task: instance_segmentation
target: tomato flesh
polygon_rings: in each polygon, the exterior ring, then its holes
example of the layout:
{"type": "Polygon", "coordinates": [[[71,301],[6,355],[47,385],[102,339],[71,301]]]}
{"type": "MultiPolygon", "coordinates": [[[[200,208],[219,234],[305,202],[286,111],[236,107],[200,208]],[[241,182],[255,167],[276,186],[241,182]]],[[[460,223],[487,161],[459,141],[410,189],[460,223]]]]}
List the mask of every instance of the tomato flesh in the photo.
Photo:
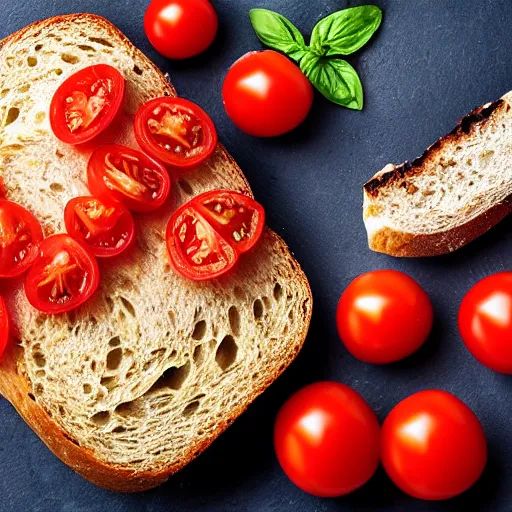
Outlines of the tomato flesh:
{"type": "Polygon", "coordinates": [[[225,110],[235,125],[248,134],[260,137],[271,137],[281,135],[290,131],[302,123],[310,111],[313,100],[313,88],[310,82],[295,64],[286,57],[274,51],[249,52],[235,62],[227,73],[223,86],[222,93],[225,110]]]}
{"type": "Polygon", "coordinates": [[[40,244],[38,257],[25,278],[25,292],[30,303],[37,309],[43,312],[56,314],[72,310],[87,301],[97,289],[99,282],[99,268],[93,255],[86,248],[69,236],[64,234],[49,236],[40,244]]]}
{"type": "Polygon", "coordinates": [[[107,145],[99,148],[92,154],[88,166],[88,185],[91,192],[100,199],[118,201],[125,205],[129,210],[137,212],[145,212],[152,211],[162,206],[169,194],[171,186],[169,176],[165,168],[158,162],[138,151],[119,145],[107,145]]]}
{"type": "Polygon", "coordinates": [[[340,338],[349,352],[355,357],[365,362],[376,364],[384,364],[397,361],[414,353],[426,340],[431,330],[433,322],[433,309],[429,297],[419,284],[406,274],[392,270],[381,270],[363,274],[352,281],[342,295],[337,308],[337,325],[340,338]]]}
{"type": "Polygon", "coordinates": [[[484,431],[475,414],[461,400],[447,392],[436,390],[427,390],[410,396],[398,404],[390,413],[383,424],[382,433],[382,460],[385,470],[396,485],[405,492],[414,497],[427,500],[441,500],[453,497],[463,492],[474,484],[483,472],[487,459],[487,447],[484,431]]]}
{"type": "Polygon", "coordinates": [[[379,458],[380,428],[375,414],[360,395],[347,386],[334,382],[320,382],[305,387],[293,395],[282,407],[277,416],[274,433],[274,444],[279,463],[289,478],[301,489],[316,496],[325,497],[336,497],[350,493],[365,484],[377,469],[379,458]]]}
{"type": "Polygon", "coordinates": [[[149,5],[144,18],[144,26],[145,32],[152,45],[163,55],[172,59],[186,59],[202,53],[214,40],[218,26],[218,21],[216,13],[211,3],[207,0],[152,0],[149,5]]]}
{"type": "Polygon", "coordinates": [[[0,200],[0,278],[6,278],[18,276],[25,272],[33,262],[37,256],[38,245],[42,241],[43,237],[41,226],[35,217],[25,209],[17,204],[7,200],[0,200]]]}
{"type": "Polygon", "coordinates": [[[473,356],[483,364],[495,371],[507,374],[512,374],[512,272],[502,272],[490,276],[480,281],[467,293],[462,302],[459,311],[458,319],[460,334],[466,346],[473,356]]]}
{"type": "Polygon", "coordinates": [[[240,254],[249,250],[258,242],[263,230],[265,217],[263,208],[251,198],[232,191],[217,190],[202,194],[185,204],[172,215],[167,228],[167,245],[171,263],[174,269],[184,277],[199,281],[216,278],[228,272],[236,263],[240,254]]]}
{"type": "Polygon", "coordinates": [[[10,321],[9,316],[6,305],[4,299],[0,296],[0,360],[5,350],[9,341],[10,331],[10,321]]]}
{"type": "Polygon", "coordinates": [[[199,165],[211,155],[217,144],[217,135],[213,123],[207,114],[195,104],[184,99],[163,97],[152,100],[142,106],[137,113],[135,121],[135,134],[140,147],[147,153],[172,166],[186,168],[199,165]]]}
{"type": "Polygon", "coordinates": [[[93,197],[78,197],[69,201],[65,209],[65,222],[68,233],[75,239],[88,247],[96,257],[111,257],[119,254],[128,248],[133,241],[135,232],[133,217],[130,213],[120,202],[105,202],[93,197]]]}
{"type": "Polygon", "coordinates": [[[82,69],[65,80],[57,90],[52,100],[50,108],[50,122],[55,136],[65,143],[72,144],[81,144],[89,141],[98,135],[110,125],[119,110],[124,96],[125,84],[123,76],[113,67],[103,64],[99,64],[82,69]]]}

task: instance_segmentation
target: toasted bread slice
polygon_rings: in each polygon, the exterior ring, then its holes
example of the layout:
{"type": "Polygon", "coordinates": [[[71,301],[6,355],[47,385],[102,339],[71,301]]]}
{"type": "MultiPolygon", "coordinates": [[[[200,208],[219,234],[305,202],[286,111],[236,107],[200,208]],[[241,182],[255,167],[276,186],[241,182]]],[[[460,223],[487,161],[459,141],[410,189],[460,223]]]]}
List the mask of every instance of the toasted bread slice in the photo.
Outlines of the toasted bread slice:
{"type": "MultiPolygon", "coordinates": [[[[171,201],[157,213],[137,216],[137,245],[126,257],[100,262],[102,276],[100,289],[90,302],[72,313],[51,317],[40,313],[28,304],[20,283],[7,283],[3,288],[18,333],[19,344],[13,344],[0,363],[0,390],[53,452],[82,476],[105,488],[122,491],[141,491],[158,485],[202,452],[291,363],[305,340],[313,307],[308,281],[283,241],[269,229],[253,252],[244,256],[233,274],[208,283],[193,283],[173,273],[169,267],[164,240],[166,224],[173,209],[197,194],[213,189],[226,188],[252,194],[243,173],[220,144],[210,161],[175,182],[171,201]]],[[[113,131],[101,136],[101,142],[117,142],[136,147],[132,131],[133,115],[143,102],[162,95],[175,95],[174,89],[158,69],[109,22],[90,13],[57,17],[31,25],[0,43],[0,170],[10,199],[27,207],[41,222],[46,234],[64,231],[63,208],[70,198],[86,193],[86,164],[91,150],[63,145],[52,134],[47,116],[50,101],[59,84],[78,69],[100,62],[111,64],[121,71],[128,81],[122,133],[113,131]]]]}
{"type": "Polygon", "coordinates": [[[419,159],[396,166],[390,164],[364,185],[364,219],[370,249],[394,256],[409,257],[433,256],[452,252],[478,237],[495,225],[512,211],[512,92],[501,99],[477,109],[462,119],[453,131],[436,142],[419,159]]]}

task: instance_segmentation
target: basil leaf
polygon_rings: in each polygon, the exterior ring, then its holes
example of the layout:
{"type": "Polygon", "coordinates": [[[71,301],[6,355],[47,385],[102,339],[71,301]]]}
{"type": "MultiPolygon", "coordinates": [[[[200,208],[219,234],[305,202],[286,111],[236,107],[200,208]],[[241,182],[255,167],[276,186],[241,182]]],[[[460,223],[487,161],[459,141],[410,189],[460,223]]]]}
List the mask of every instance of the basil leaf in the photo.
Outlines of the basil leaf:
{"type": "Polygon", "coordinates": [[[275,12],[264,9],[254,9],[250,10],[251,23],[258,37],[263,44],[284,53],[298,62],[304,57],[308,50],[305,44],[303,36],[295,26],[283,16],[275,12]]]}
{"type": "Polygon", "coordinates": [[[311,38],[311,47],[314,52],[321,56],[348,55],[358,50],[365,45],[381,24],[382,18],[382,12],[378,7],[371,5],[363,6],[345,9],[334,13],[323,19],[314,27],[311,38]]]}
{"type": "Polygon", "coordinates": [[[339,105],[352,109],[361,110],[363,106],[363,91],[361,82],[357,73],[349,63],[341,59],[327,58],[319,57],[309,52],[301,61],[300,67],[303,72],[317,89],[329,100],[339,105]]]}

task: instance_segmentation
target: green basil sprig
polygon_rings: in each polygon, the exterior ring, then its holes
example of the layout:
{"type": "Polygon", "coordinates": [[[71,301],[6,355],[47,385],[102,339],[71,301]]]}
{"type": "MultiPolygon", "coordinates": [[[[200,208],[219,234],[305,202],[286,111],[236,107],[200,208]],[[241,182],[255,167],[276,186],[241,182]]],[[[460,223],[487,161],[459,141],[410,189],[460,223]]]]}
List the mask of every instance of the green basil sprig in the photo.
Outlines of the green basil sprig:
{"type": "Polygon", "coordinates": [[[358,74],[351,65],[338,56],[348,55],[362,48],[369,40],[381,24],[383,12],[377,7],[369,5],[345,9],[334,13],[319,21],[313,29],[310,45],[306,45],[303,37],[296,27],[282,15],[266,9],[251,9],[250,19],[258,37],[263,44],[284,53],[297,62],[303,72],[317,89],[329,100],[339,105],[352,109],[361,110],[363,106],[363,89],[358,74]]]}

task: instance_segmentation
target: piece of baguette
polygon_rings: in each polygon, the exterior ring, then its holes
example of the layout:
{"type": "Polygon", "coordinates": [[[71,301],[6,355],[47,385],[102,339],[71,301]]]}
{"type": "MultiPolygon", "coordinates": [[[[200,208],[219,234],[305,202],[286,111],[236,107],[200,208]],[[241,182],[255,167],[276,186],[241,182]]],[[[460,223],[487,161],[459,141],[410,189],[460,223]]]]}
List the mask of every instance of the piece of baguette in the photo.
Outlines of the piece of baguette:
{"type": "Polygon", "coordinates": [[[390,164],[364,185],[364,221],[368,236],[369,246],[372,250],[400,257],[419,257],[440,255],[451,252],[465,245],[484,233],[512,212],[512,91],[501,99],[477,109],[462,119],[453,131],[436,142],[419,159],[396,166],[390,164]]]}
{"type": "MultiPolygon", "coordinates": [[[[175,207],[207,189],[228,188],[252,195],[242,172],[220,144],[211,160],[175,183],[170,202],[155,214],[137,215],[137,244],[128,256],[100,262],[102,276],[100,289],[90,302],[72,313],[53,317],[40,314],[28,304],[20,283],[4,283],[2,291],[7,300],[21,343],[11,346],[0,364],[0,391],[55,454],[81,475],[102,487],[122,491],[142,491],[160,484],[199,454],[291,363],[303,344],[311,318],[312,298],[308,281],[283,241],[268,229],[256,249],[243,257],[233,274],[208,283],[193,283],[170,271],[164,240],[166,223],[175,207]]],[[[31,25],[0,43],[0,170],[10,199],[28,208],[42,222],[46,234],[64,231],[63,208],[70,198],[86,193],[86,165],[90,151],[61,144],[52,134],[47,117],[50,101],[59,84],[78,69],[100,62],[115,66],[127,79],[127,92],[123,110],[123,133],[113,131],[101,136],[101,142],[118,142],[136,147],[132,131],[133,114],[145,100],[163,95],[175,95],[174,89],[158,69],[109,22],[92,14],[60,16],[31,25]]]]}

